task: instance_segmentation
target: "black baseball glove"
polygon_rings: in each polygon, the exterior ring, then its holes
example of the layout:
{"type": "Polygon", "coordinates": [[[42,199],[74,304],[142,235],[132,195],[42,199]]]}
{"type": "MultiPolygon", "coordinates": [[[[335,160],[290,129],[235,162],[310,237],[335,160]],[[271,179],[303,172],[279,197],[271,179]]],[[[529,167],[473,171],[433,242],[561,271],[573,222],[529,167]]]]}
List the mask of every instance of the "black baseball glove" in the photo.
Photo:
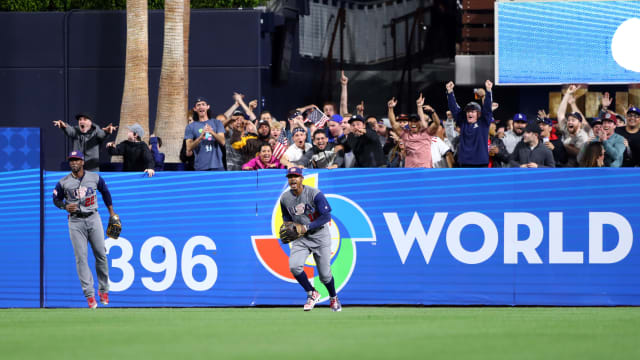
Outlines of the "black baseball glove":
{"type": "Polygon", "coordinates": [[[285,244],[289,243],[303,236],[307,229],[303,225],[292,222],[284,222],[281,226],[279,232],[279,236],[282,243],[285,244]]]}
{"type": "Polygon", "coordinates": [[[109,221],[107,229],[107,236],[114,239],[118,239],[122,229],[122,225],[119,216],[116,214],[109,218],[109,221]]]}

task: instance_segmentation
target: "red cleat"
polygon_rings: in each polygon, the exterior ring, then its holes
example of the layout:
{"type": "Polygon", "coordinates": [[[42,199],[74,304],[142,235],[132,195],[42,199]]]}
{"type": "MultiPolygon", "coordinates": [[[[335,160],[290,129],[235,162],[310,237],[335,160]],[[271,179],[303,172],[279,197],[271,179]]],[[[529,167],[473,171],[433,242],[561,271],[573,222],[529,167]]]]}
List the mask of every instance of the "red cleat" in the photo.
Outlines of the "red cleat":
{"type": "Polygon", "coordinates": [[[87,298],[88,306],[90,309],[94,309],[98,307],[95,297],[89,297],[91,298],[87,298]]]}
{"type": "Polygon", "coordinates": [[[314,290],[308,294],[308,297],[306,302],[304,305],[304,311],[309,311],[313,309],[315,305],[320,299],[320,294],[316,291],[314,290]]]}
{"type": "Polygon", "coordinates": [[[100,303],[104,305],[108,305],[109,304],[109,300],[108,293],[104,293],[98,292],[100,300],[100,303]]]}

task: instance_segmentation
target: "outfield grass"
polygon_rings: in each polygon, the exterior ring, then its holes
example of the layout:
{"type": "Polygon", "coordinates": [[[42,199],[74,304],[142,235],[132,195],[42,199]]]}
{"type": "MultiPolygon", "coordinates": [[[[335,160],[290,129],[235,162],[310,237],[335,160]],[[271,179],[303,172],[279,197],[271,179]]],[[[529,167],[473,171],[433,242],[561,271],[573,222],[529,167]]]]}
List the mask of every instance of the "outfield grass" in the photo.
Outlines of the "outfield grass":
{"type": "Polygon", "coordinates": [[[193,359],[229,358],[244,359],[478,359],[640,359],[640,308],[421,308],[345,307],[342,313],[332,313],[325,306],[306,313],[299,308],[123,309],[112,308],[84,309],[0,309],[0,358],[5,359],[193,359]]]}

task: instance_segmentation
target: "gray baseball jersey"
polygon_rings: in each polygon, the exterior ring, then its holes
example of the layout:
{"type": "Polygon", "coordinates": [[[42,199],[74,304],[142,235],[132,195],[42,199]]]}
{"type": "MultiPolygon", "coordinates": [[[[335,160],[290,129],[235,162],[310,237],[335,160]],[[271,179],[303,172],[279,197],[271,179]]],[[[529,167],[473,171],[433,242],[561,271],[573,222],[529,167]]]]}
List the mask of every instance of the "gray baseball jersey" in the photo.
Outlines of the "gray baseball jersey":
{"type": "Polygon", "coordinates": [[[94,283],[92,274],[87,262],[88,243],[90,243],[93,251],[100,292],[107,293],[109,289],[108,278],[108,264],[105,247],[103,226],[97,211],[98,207],[96,190],[100,192],[106,205],[111,206],[112,202],[110,193],[103,179],[96,173],[85,171],[83,178],[77,178],[70,174],[62,178],[57,184],[53,192],[53,202],[58,208],[65,209],[65,204],[70,203],[78,204],[79,211],[69,215],[68,223],[70,236],[74,251],[78,276],[85,297],[89,298],[94,297],[94,283]]]}
{"type": "Polygon", "coordinates": [[[290,191],[285,192],[280,199],[283,220],[296,222],[307,226],[308,230],[306,234],[292,243],[289,261],[290,270],[295,275],[302,273],[308,255],[313,253],[320,279],[325,284],[331,282],[332,276],[330,267],[331,249],[331,237],[329,229],[331,207],[322,192],[317,189],[304,185],[301,195],[297,196],[290,191]]]}

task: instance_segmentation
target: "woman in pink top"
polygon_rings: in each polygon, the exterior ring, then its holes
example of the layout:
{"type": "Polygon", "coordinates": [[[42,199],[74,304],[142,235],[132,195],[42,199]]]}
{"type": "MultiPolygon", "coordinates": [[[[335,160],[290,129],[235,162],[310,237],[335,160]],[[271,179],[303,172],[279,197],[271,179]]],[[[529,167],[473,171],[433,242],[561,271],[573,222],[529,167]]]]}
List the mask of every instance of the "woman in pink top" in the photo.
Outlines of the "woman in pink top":
{"type": "MultiPolygon", "coordinates": [[[[394,132],[399,135],[404,144],[406,157],[405,158],[405,168],[432,168],[431,143],[433,134],[435,134],[439,125],[439,120],[434,117],[438,116],[433,112],[434,120],[431,126],[427,125],[426,117],[423,110],[424,99],[421,93],[420,96],[416,101],[418,115],[410,115],[408,128],[402,128],[396,121],[393,109],[398,102],[394,98],[388,102],[388,113],[390,122],[394,132]]],[[[427,108],[432,111],[431,107],[427,108]]]]}
{"type": "Polygon", "coordinates": [[[272,147],[268,144],[264,144],[260,146],[260,151],[258,155],[242,166],[242,170],[248,170],[271,169],[285,169],[284,165],[280,164],[279,160],[272,156],[272,147]]]}

